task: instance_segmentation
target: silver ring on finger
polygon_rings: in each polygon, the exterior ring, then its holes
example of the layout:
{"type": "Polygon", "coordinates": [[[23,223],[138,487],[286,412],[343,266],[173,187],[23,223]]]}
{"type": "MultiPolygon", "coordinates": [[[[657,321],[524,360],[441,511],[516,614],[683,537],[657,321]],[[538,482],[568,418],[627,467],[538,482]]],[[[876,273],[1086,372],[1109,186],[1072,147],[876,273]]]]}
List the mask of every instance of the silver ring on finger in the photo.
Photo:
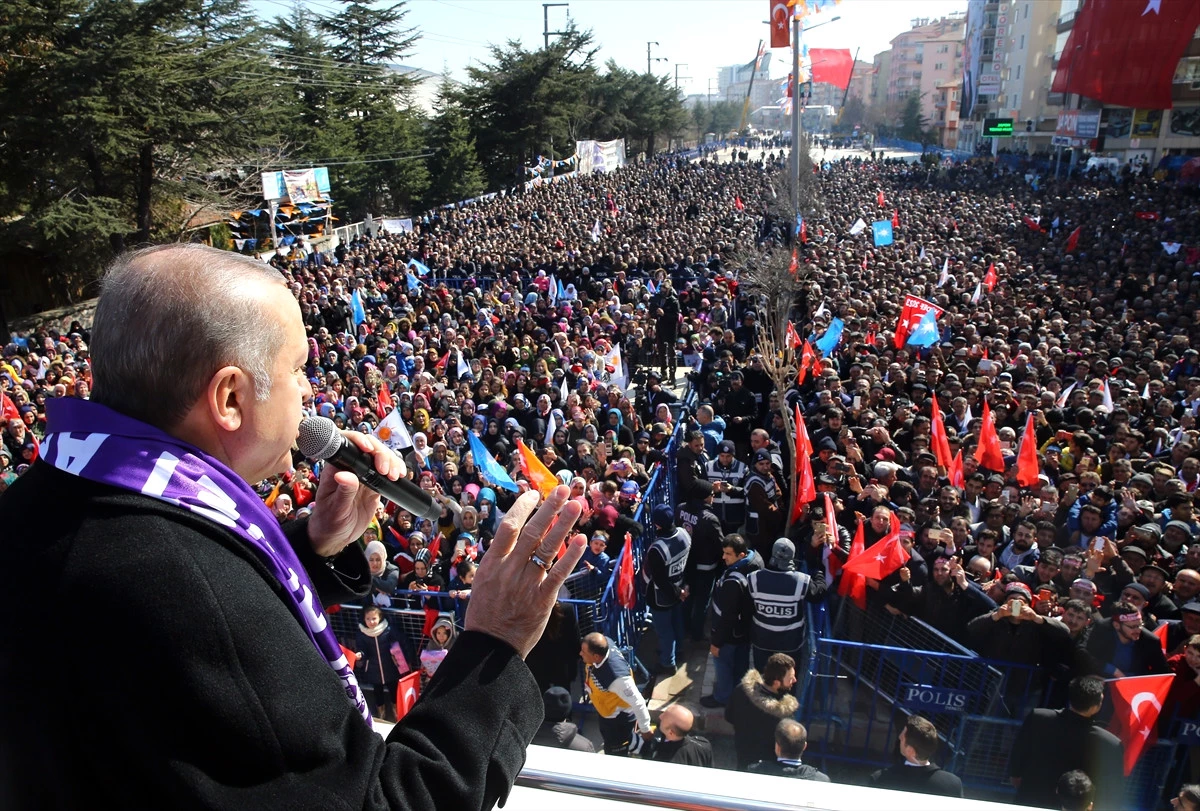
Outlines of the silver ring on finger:
{"type": "Polygon", "coordinates": [[[554,564],[553,562],[548,563],[545,561],[535,553],[530,558],[530,562],[531,562],[546,572],[550,571],[554,564]]]}

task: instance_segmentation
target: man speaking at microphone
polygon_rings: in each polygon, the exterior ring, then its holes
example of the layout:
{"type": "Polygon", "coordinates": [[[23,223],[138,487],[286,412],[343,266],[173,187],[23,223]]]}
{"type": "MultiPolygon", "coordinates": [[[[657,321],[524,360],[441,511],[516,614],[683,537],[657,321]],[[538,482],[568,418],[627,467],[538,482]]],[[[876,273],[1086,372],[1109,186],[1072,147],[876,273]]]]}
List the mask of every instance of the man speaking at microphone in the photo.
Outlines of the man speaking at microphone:
{"type": "MultiPolygon", "coordinates": [[[[417,704],[385,740],[372,730],[365,702],[321,607],[367,593],[371,581],[367,562],[356,544],[379,501],[351,472],[328,470],[319,483],[310,518],[280,526],[249,485],[286,470],[309,388],[304,372],[309,350],[298,304],[275,269],[252,260],[196,245],[171,245],[123,255],[104,279],[92,333],[93,399],[53,401],[41,458],[0,500],[0,762],[0,808],[144,807],[199,808],[489,808],[506,796],[542,719],[540,692],[523,659],[540,636],[561,584],[583,554],[584,537],[572,535],[562,561],[551,566],[580,513],[561,486],[538,508],[538,494],[526,492],[506,515],[478,572],[463,632],[417,704]],[[48,626],[70,643],[43,645],[48,626]]],[[[403,462],[370,436],[345,434],[389,480],[403,475],[403,462]]]]}

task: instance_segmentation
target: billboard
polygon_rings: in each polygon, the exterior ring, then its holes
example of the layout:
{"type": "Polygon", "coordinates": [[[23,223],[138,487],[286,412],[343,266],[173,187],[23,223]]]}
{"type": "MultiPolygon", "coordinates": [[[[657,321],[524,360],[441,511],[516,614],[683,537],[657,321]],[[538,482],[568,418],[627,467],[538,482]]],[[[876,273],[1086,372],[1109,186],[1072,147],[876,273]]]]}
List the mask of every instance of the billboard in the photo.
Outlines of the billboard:
{"type": "MultiPolygon", "coordinates": [[[[961,116],[968,119],[973,111],[980,91],[982,44],[982,35],[986,20],[986,0],[970,0],[968,5],[964,39],[962,98],[961,105],[961,116]]],[[[999,90],[997,82],[995,93],[999,90]]]]}
{"type": "Polygon", "coordinates": [[[982,136],[987,137],[1013,137],[1013,124],[1014,122],[1012,118],[987,118],[984,120],[982,136]]]}
{"type": "Polygon", "coordinates": [[[1071,110],[1058,113],[1055,135],[1088,140],[1098,137],[1100,124],[1100,111],[1087,111],[1071,110]]]}
{"type": "Polygon", "coordinates": [[[625,165],[626,160],[624,139],[618,139],[611,141],[599,141],[589,140],[576,142],[576,154],[578,158],[578,173],[586,175],[598,172],[610,172],[625,165]]]}
{"type": "Polygon", "coordinates": [[[327,167],[317,167],[302,170],[265,172],[261,173],[264,200],[275,200],[290,198],[293,204],[310,202],[327,199],[330,191],[330,181],[327,167]],[[293,196],[292,192],[296,192],[300,197],[293,196]]]}

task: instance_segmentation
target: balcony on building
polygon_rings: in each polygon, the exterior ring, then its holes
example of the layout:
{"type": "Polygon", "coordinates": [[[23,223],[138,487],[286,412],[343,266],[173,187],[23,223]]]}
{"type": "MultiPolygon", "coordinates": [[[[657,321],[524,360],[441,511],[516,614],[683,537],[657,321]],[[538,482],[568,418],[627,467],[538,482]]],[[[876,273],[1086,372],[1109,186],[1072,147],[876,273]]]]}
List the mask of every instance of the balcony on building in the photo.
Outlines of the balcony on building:
{"type": "Polygon", "coordinates": [[[1073,26],[1077,12],[1073,10],[1058,17],[1056,27],[1056,33],[1062,33],[1070,30],[1073,26]]]}

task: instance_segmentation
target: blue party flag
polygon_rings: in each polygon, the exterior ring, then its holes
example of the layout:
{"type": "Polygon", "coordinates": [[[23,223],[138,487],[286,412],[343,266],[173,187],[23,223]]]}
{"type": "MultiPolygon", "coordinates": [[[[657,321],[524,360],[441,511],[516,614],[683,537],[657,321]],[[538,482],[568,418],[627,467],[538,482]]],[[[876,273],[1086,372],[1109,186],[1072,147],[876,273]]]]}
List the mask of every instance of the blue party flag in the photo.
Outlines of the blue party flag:
{"type": "Polygon", "coordinates": [[[822,353],[823,357],[828,357],[834,350],[841,338],[844,327],[844,323],[840,318],[834,317],[824,335],[816,341],[815,345],[822,353]]]}
{"type": "Polygon", "coordinates": [[[493,457],[473,431],[468,431],[467,435],[474,460],[483,477],[496,486],[514,492],[519,492],[519,487],[493,457]]]}
{"type": "Polygon", "coordinates": [[[409,260],[409,261],[407,266],[416,270],[421,277],[428,274],[432,271],[428,267],[414,258],[409,260]]]}
{"type": "Polygon", "coordinates": [[[936,311],[928,310],[921,318],[907,340],[908,345],[927,348],[937,342],[940,336],[936,311]]]}
{"type": "Polygon", "coordinates": [[[872,222],[872,228],[875,246],[880,247],[893,244],[893,230],[892,223],[888,220],[872,222]]]}
{"type": "Polygon", "coordinates": [[[355,289],[352,294],[352,299],[351,303],[353,324],[356,327],[365,322],[366,317],[359,290],[355,289]]]}

